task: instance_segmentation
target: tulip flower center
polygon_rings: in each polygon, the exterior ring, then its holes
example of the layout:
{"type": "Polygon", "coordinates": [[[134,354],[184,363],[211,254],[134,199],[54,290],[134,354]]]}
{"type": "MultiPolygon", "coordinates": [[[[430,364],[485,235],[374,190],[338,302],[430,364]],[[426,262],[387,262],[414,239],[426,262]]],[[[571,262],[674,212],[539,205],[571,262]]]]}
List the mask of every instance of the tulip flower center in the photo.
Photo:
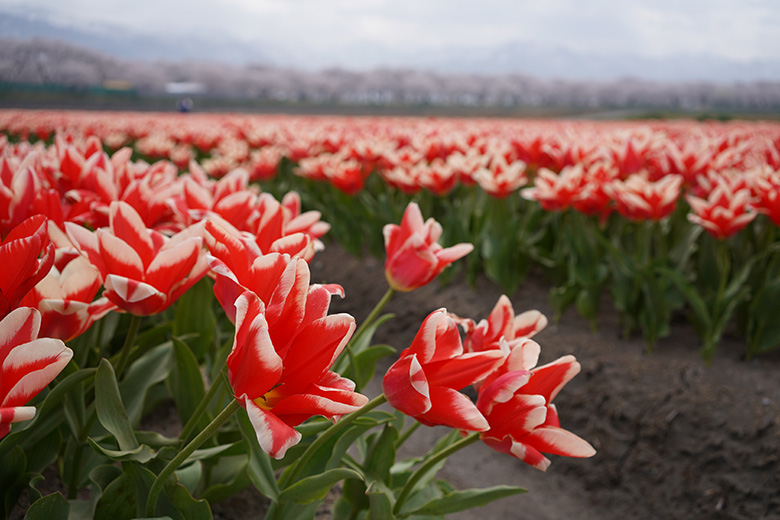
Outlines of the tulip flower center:
{"type": "Polygon", "coordinates": [[[258,407],[264,410],[270,410],[284,397],[279,387],[281,385],[277,385],[265,394],[253,400],[258,407]]]}

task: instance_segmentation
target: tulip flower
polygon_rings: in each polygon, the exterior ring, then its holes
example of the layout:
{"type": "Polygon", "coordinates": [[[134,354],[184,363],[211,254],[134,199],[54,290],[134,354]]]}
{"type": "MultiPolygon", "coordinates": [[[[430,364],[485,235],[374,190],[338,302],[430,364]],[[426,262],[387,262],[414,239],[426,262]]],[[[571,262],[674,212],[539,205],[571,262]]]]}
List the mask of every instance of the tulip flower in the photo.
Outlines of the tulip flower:
{"type": "Polygon", "coordinates": [[[463,243],[444,249],[438,242],[442,232],[441,225],[431,218],[424,222],[419,206],[415,203],[410,203],[406,209],[400,226],[390,223],[383,228],[386,252],[385,273],[390,287],[398,291],[410,291],[425,285],[441,273],[448,265],[464,256],[473,250],[473,244],[463,243]]]}
{"type": "Polygon", "coordinates": [[[683,179],[681,175],[668,175],[655,182],[650,181],[640,174],[635,174],[624,181],[616,180],[605,186],[605,191],[613,198],[617,210],[622,216],[634,220],[660,220],[670,215],[674,210],[679,197],[683,179]]]}
{"type": "Polygon", "coordinates": [[[27,219],[12,229],[4,241],[0,241],[0,264],[3,268],[0,272],[0,317],[6,316],[12,310],[17,307],[22,299],[49,271],[54,263],[55,255],[55,249],[47,235],[46,218],[40,214],[27,219]]]}
{"type": "Polygon", "coordinates": [[[565,356],[547,365],[529,370],[515,370],[504,374],[480,388],[476,406],[489,423],[489,429],[479,434],[483,442],[497,451],[511,455],[542,471],[546,470],[551,461],[543,453],[573,457],[589,457],[595,454],[593,447],[583,439],[560,427],[557,411],[552,401],[565,384],[581,370],[573,356],[565,356]]]}
{"type": "MultiPolygon", "coordinates": [[[[252,237],[238,231],[225,222],[216,223],[211,220],[205,223],[205,234],[210,253],[208,257],[210,267],[215,279],[214,293],[231,321],[235,322],[234,302],[240,294],[248,290],[256,294],[268,308],[283,307],[290,291],[296,286],[295,280],[302,280],[305,276],[306,286],[298,289],[305,292],[309,278],[309,270],[305,260],[274,251],[264,255],[252,237]]],[[[333,294],[343,294],[343,290],[337,285],[325,285],[333,294]]]]}
{"type": "Polygon", "coordinates": [[[482,431],[489,428],[489,424],[471,400],[459,391],[465,387],[479,382],[504,361],[505,353],[499,350],[487,350],[482,352],[464,353],[456,321],[440,308],[426,318],[410,346],[401,353],[399,358],[388,370],[383,379],[384,393],[390,405],[426,425],[446,425],[467,431],[482,431]]]}
{"type": "Polygon", "coordinates": [[[326,315],[330,295],[324,287],[314,285],[301,297],[290,298],[287,304],[294,312],[269,317],[261,300],[248,290],[235,301],[236,329],[233,348],[227,360],[229,380],[237,400],[247,411],[261,448],[274,458],[281,459],[289,448],[300,441],[302,435],[293,428],[316,414],[333,420],[357,410],[369,401],[366,397],[354,391],[354,383],[329,370],[355,330],[354,318],[346,314],[326,315]]]}
{"type": "Polygon", "coordinates": [[[712,191],[706,199],[693,196],[686,197],[693,213],[688,215],[688,220],[703,227],[708,232],[717,239],[726,239],[737,233],[755,218],[757,214],[750,206],[751,193],[747,188],[735,192],[727,189],[726,184],[718,184],[712,191]]]}
{"type": "Polygon", "coordinates": [[[42,315],[41,336],[52,337],[68,341],[82,334],[94,323],[117,306],[105,297],[94,299],[102,284],[99,271],[82,256],[77,256],[71,260],[60,270],[55,266],[22,300],[22,305],[38,309],[42,315]]]}
{"type": "Polygon", "coordinates": [[[490,167],[478,168],[471,176],[480,186],[484,190],[493,197],[502,198],[509,196],[521,187],[528,183],[528,178],[526,174],[526,163],[522,161],[515,161],[509,164],[502,154],[493,157],[490,163],[490,167]]]}
{"type": "Polygon", "coordinates": [[[12,423],[28,420],[34,417],[35,407],[23,406],[42,390],[58,375],[71,359],[73,354],[60,339],[44,338],[37,338],[40,326],[40,314],[36,309],[21,307],[11,312],[0,321],[0,439],[8,433],[12,423]]]}
{"type": "Polygon", "coordinates": [[[93,232],[72,223],[66,223],[66,231],[75,245],[100,272],[106,289],[103,295],[122,310],[141,316],[154,314],[165,310],[205,274],[208,268],[204,250],[200,247],[203,239],[185,230],[169,239],[157,231],[148,229],[139,215],[128,203],[116,201],[110,204],[110,226],[93,232]]]}
{"type": "Polygon", "coordinates": [[[547,211],[562,211],[569,208],[586,182],[585,175],[586,171],[581,163],[576,165],[564,167],[559,174],[545,168],[541,168],[537,171],[533,187],[521,190],[521,196],[528,200],[535,200],[547,211]]]}
{"type": "Polygon", "coordinates": [[[546,326],[548,321],[545,315],[535,309],[515,315],[511,302],[506,295],[502,295],[497,302],[487,319],[483,319],[475,325],[468,327],[466,336],[464,340],[464,346],[467,352],[478,352],[486,350],[499,348],[499,344],[502,339],[506,341],[509,348],[513,348],[525,339],[532,337],[546,326]]]}

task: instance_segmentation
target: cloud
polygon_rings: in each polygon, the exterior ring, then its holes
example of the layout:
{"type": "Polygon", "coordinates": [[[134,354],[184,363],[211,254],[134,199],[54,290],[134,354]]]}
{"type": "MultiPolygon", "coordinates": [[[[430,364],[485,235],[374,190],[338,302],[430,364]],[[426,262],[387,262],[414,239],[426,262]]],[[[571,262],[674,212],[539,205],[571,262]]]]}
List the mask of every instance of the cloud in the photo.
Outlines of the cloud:
{"type": "Polygon", "coordinates": [[[442,0],[227,0],[220,2],[205,0],[137,0],[133,3],[117,0],[26,0],[0,0],[0,5],[48,13],[73,24],[108,24],[137,31],[183,35],[206,34],[225,35],[242,41],[262,42],[295,51],[316,50],[321,53],[331,50],[344,57],[343,48],[369,43],[407,52],[455,47],[486,47],[517,41],[586,52],[628,53],[657,57],[685,54],[708,53],[743,61],[780,57],[780,3],[773,0],[630,0],[593,0],[586,2],[571,0],[485,0],[478,2],[454,2],[442,0]]]}

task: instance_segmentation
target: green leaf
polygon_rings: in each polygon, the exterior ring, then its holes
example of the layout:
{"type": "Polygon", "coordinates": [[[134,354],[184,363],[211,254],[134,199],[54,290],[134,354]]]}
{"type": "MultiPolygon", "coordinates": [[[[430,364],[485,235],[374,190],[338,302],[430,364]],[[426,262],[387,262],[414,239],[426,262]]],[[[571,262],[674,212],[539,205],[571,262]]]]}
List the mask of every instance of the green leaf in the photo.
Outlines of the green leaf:
{"type": "Polygon", "coordinates": [[[780,321],[777,316],[777,303],[780,299],[780,279],[776,279],[761,288],[756,295],[750,308],[750,316],[747,339],[748,347],[748,356],[752,356],[770,351],[780,346],[780,321]]]}
{"type": "Polygon", "coordinates": [[[147,431],[135,431],[136,438],[140,443],[148,446],[154,449],[157,449],[168,446],[178,446],[180,441],[176,438],[166,437],[157,432],[147,431]]]}
{"type": "Polygon", "coordinates": [[[445,515],[454,513],[465,510],[484,506],[496,500],[526,492],[528,490],[518,487],[501,485],[488,488],[463,490],[450,493],[440,498],[434,499],[428,502],[421,507],[404,515],[424,514],[427,515],[445,515]]]}
{"type": "Polygon", "coordinates": [[[26,457],[22,448],[16,445],[0,459],[0,492],[2,495],[3,517],[7,518],[18,500],[20,494],[26,485],[26,483],[23,478],[26,470],[26,457]]]}
{"type": "Polygon", "coordinates": [[[136,461],[144,463],[154,458],[155,454],[149,446],[143,445],[138,445],[135,449],[127,450],[113,450],[102,446],[91,438],[88,438],[88,441],[94,450],[105,457],[115,461],[136,461]]]}
{"type": "Polygon", "coordinates": [[[191,464],[181,466],[174,472],[179,482],[191,493],[195,493],[203,475],[203,464],[201,461],[197,461],[191,464]]]}
{"type": "Polygon", "coordinates": [[[358,389],[363,388],[373,377],[379,360],[387,356],[394,354],[396,351],[391,345],[374,345],[365,349],[354,356],[355,369],[352,371],[357,377],[356,385],[358,389]]]}
{"type": "Polygon", "coordinates": [[[746,283],[754,264],[755,256],[752,259],[747,261],[743,267],[739,270],[734,278],[730,281],[723,294],[723,301],[729,302],[733,299],[739,299],[738,295],[743,292],[741,290],[745,287],[746,283]]]}
{"type": "Polygon", "coordinates": [[[210,280],[204,277],[187,291],[177,302],[175,308],[175,315],[172,323],[174,336],[192,335],[188,342],[196,359],[201,359],[212,344],[218,331],[217,319],[213,307],[213,291],[210,280]]]}
{"type": "Polygon", "coordinates": [[[169,387],[174,400],[181,424],[186,424],[205,395],[203,379],[197,359],[188,345],[176,337],[173,337],[173,353],[175,362],[168,381],[169,387]]]}
{"type": "Polygon", "coordinates": [[[353,470],[344,468],[334,468],[319,474],[307,477],[293,484],[282,491],[279,496],[279,501],[284,502],[291,501],[299,503],[308,503],[318,500],[322,500],[336,483],[344,479],[351,478],[356,478],[361,479],[360,474],[353,470]]]}
{"type": "Polygon", "coordinates": [[[248,462],[246,455],[237,457],[228,457],[220,459],[217,464],[213,467],[209,479],[209,487],[204,490],[200,497],[212,503],[219,502],[228,498],[236,494],[252,483],[247,474],[246,470],[248,462]]]}
{"type": "Polygon", "coordinates": [[[48,433],[45,437],[25,450],[27,458],[27,471],[41,472],[47,467],[55,462],[59,453],[62,442],[62,435],[61,430],[57,428],[48,433]]]}
{"type": "Polygon", "coordinates": [[[700,334],[707,334],[712,328],[712,318],[709,308],[694,286],[685,279],[681,273],[665,268],[660,267],[655,270],[662,278],[671,281],[684,295],[694,314],[696,324],[700,334]]]}
{"type": "Polygon", "coordinates": [[[372,519],[392,520],[396,518],[392,513],[393,507],[393,502],[390,500],[392,495],[379,487],[376,482],[372,482],[368,487],[366,493],[368,497],[369,505],[369,518],[372,519]]]}
{"type": "Polygon", "coordinates": [[[70,511],[70,506],[67,500],[59,493],[53,493],[42,498],[32,503],[25,516],[25,520],[68,520],[68,516],[70,511]]]}
{"type": "MultiPolygon", "coordinates": [[[[212,520],[212,515],[209,504],[205,499],[195,499],[183,485],[170,479],[165,486],[165,492],[171,504],[180,515],[181,520],[212,520]]],[[[172,517],[172,520],[176,520],[176,516],[171,512],[165,511],[166,507],[162,510],[172,517]]]]}
{"type": "Polygon", "coordinates": [[[99,366],[95,378],[95,394],[96,410],[99,421],[116,439],[121,451],[135,451],[139,446],[123,404],[113,367],[104,357],[99,366]]]}
{"type": "Polygon", "coordinates": [[[151,349],[145,353],[130,366],[120,386],[121,395],[131,424],[136,425],[140,422],[147,393],[152,386],[165,380],[169,377],[172,352],[173,348],[172,342],[166,342],[151,349]]]}
{"type": "Polygon", "coordinates": [[[386,424],[381,434],[377,437],[375,442],[370,447],[366,459],[365,465],[366,471],[370,473],[373,478],[377,478],[385,482],[389,483],[390,479],[390,470],[395,462],[396,454],[396,446],[399,436],[398,430],[391,424],[386,424]]]}
{"type": "Polygon", "coordinates": [[[219,445],[211,448],[207,448],[196,450],[187,458],[185,462],[190,462],[198,460],[202,460],[212,458],[218,455],[223,454],[227,451],[239,446],[240,443],[238,442],[227,444],[219,445]]]}
{"type": "Polygon", "coordinates": [[[247,469],[247,473],[253,485],[259,491],[265,496],[275,501],[280,493],[271,463],[270,456],[261,449],[257,440],[256,433],[252,426],[245,409],[241,408],[236,415],[238,423],[242,436],[248,448],[249,457],[247,469]]]}
{"type": "Polygon", "coordinates": [[[131,479],[127,475],[123,474],[107,485],[97,502],[94,513],[94,518],[102,520],[119,519],[127,519],[137,517],[137,507],[135,491],[135,487],[131,479]]]}

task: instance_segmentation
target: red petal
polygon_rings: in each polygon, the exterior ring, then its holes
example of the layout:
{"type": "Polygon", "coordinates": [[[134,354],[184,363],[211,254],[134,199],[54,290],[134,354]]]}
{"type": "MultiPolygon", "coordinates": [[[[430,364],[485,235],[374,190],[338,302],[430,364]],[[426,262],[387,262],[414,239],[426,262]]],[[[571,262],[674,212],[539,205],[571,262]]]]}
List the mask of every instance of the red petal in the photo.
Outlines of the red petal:
{"type": "Polygon", "coordinates": [[[503,362],[505,356],[500,350],[489,350],[483,352],[463,354],[454,358],[427,364],[424,367],[429,383],[433,386],[443,386],[459,390],[482,380],[503,362]]]}
{"type": "Polygon", "coordinates": [[[128,244],[131,248],[135,250],[143,261],[143,266],[148,266],[154,257],[154,245],[147,228],[143,220],[133,207],[126,203],[121,201],[113,201],[110,206],[110,224],[113,234],[120,239],[128,244]]]}
{"type": "Polygon", "coordinates": [[[266,321],[262,312],[263,308],[262,302],[253,294],[245,291],[235,302],[236,312],[236,329],[233,348],[227,360],[231,385],[236,395],[247,395],[252,399],[260,398],[274,387],[280,379],[283,369],[282,360],[276,352],[270,338],[266,321]]]}
{"type": "Polygon", "coordinates": [[[469,398],[459,392],[449,388],[431,387],[430,391],[431,409],[416,417],[419,421],[429,425],[445,425],[454,428],[469,431],[486,431],[490,427],[487,421],[469,398]]]}
{"type": "Polygon", "coordinates": [[[244,395],[237,398],[247,411],[251,423],[256,433],[257,439],[261,449],[276,459],[281,459],[285,456],[287,449],[297,444],[301,439],[301,434],[278,418],[272,413],[259,408],[254,402],[244,395]]]}
{"type": "Polygon", "coordinates": [[[416,355],[412,354],[401,358],[390,367],[383,379],[383,390],[389,404],[407,415],[415,417],[429,410],[431,406],[430,389],[425,375],[416,355]]]}
{"type": "Polygon", "coordinates": [[[555,397],[562,388],[575,376],[580,372],[581,367],[574,356],[568,355],[560,358],[546,365],[532,369],[532,376],[529,382],[522,390],[523,394],[536,394],[544,396],[548,403],[552,402],[555,397]]]}

